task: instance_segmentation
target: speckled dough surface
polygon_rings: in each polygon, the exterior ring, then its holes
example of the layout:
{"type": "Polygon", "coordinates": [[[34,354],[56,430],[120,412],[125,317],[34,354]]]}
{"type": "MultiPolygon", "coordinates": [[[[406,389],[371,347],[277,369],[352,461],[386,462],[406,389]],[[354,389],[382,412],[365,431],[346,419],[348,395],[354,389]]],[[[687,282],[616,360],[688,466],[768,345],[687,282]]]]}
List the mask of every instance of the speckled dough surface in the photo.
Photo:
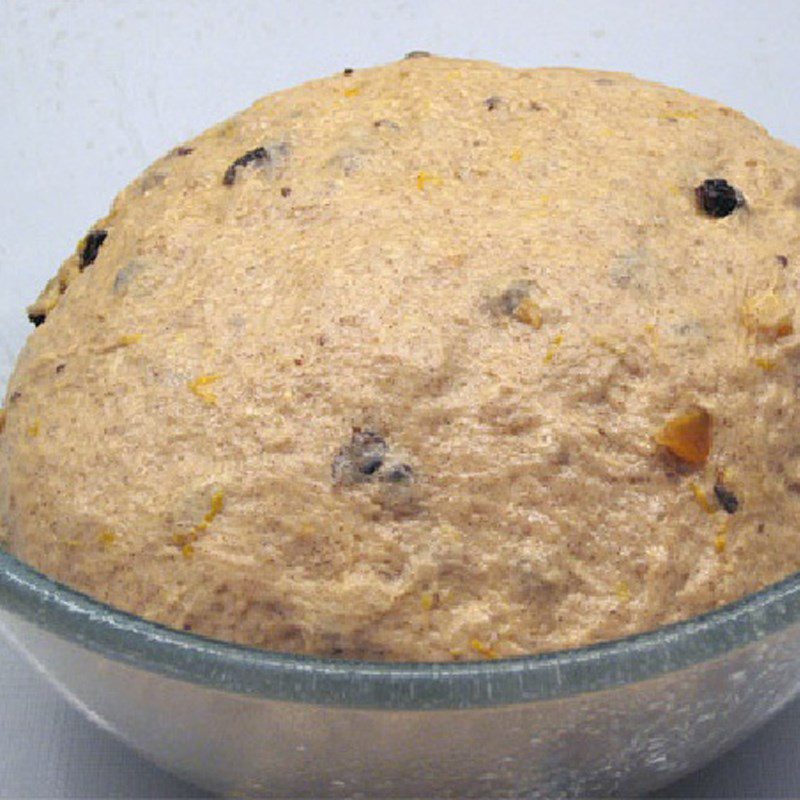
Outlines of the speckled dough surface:
{"type": "Polygon", "coordinates": [[[793,329],[800,265],[800,154],[739,114],[710,101],[620,74],[558,69],[513,70],[491,64],[422,56],[313,82],[268,97],[158,161],[119,196],[29,311],[36,326],[19,358],[0,423],[0,513],[9,549],[45,573],[114,605],[177,628],[276,650],[380,659],[444,660],[510,656],[610,639],[694,615],[754,591],[800,568],[800,409],[797,402],[800,342],[793,329]]]}

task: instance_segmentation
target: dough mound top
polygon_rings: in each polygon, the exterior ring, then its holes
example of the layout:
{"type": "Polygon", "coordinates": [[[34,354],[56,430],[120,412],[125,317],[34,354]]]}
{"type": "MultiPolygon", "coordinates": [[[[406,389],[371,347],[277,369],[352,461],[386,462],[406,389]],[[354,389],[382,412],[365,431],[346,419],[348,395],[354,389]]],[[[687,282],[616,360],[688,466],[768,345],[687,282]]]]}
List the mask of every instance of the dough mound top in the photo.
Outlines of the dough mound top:
{"type": "Polygon", "coordinates": [[[161,158],[118,196],[109,215],[96,223],[29,311],[34,328],[11,379],[0,426],[0,513],[8,548],[35,568],[103,601],[179,629],[274,650],[358,658],[425,661],[513,656],[615,638],[692,616],[753,592],[800,568],[800,340],[793,329],[800,265],[800,153],[722,105],[621,74],[562,69],[518,69],[419,54],[388,66],[346,72],[272,95],[161,158]]]}

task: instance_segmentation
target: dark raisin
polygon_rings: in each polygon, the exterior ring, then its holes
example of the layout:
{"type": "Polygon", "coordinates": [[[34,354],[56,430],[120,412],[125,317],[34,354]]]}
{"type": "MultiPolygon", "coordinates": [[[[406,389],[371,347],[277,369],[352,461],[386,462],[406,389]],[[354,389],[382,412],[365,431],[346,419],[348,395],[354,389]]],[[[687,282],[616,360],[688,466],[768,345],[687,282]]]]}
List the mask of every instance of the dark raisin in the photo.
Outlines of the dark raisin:
{"type": "Polygon", "coordinates": [[[280,188],[280,192],[282,197],[286,198],[290,196],[292,192],[292,191],[291,187],[285,186],[280,188]]]}
{"type": "Polygon", "coordinates": [[[787,256],[783,255],[777,255],[776,260],[780,266],[784,268],[788,266],[789,260],[787,256]]]}
{"type": "Polygon", "coordinates": [[[36,327],[38,327],[44,323],[46,319],[46,314],[29,314],[28,317],[29,321],[36,327]]]}
{"type": "Polygon", "coordinates": [[[707,179],[694,190],[699,207],[708,215],[715,218],[722,218],[731,214],[738,208],[745,204],[745,199],[740,191],[723,179],[707,179]]]}
{"type": "Polygon", "coordinates": [[[138,275],[146,269],[144,262],[132,261],[119,269],[115,278],[112,289],[115,294],[125,294],[138,275]]]}
{"type": "Polygon", "coordinates": [[[736,495],[722,484],[717,483],[714,487],[714,493],[720,505],[728,514],[735,514],[739,508],[740,502],[736,495]]]}
{"type": "Polygon", "coordinates": [[[423,58],[431,57],[431,53],[428,51],[418,50],[414,50],[409,52],[404,56],[405,60],[423,58]]]}
{"type": "Polygon", "coordinates": [[[487,109],[487,110],[492,111],[499,107],[503,103],[503,99],[497,96],[492,96],[483,101],[483,103],[487,109]]]}
{"type": "Polygon", "coordinates": [[[19,401],[22,397],[22,392],[16,389],[9,397],[9,405],[12,405],[19,401]]]}
{"type": "Polygon", "coordinates": [[[66,367],[66,363],[61,363],[57,365],[55,370],[56,374],[62,374],[66,367]]]}
{"type": "Polygon", "coordinates": [[[392,483],[410,483],[413,477],[413,470],[409,464],[402,463],[394,465],[385,471],[381,476],[381,480],[392,483]]]}
{"type": "Polygon", "coordinates": [[[520,280],[512,283],[507,290],[502,293],[498,299],[499,312],[512,317],[524,299],[530,298],[532,285],[530,281],[524,280],[520,280]]]}
{"type": "Polygon", "coordinates": [[[349,67],[343,70],[343,74],[346,76],[350,76],[354,73],[354,69],[349,67]]]}
{"type": "Polygon", "coordinates": [[[332,476],[335,483],[340,484],[351,484],[369,481],[382,466],[388,447],[385,440],[376,432],[368,430],[355,429],[349,444],[343,446],[334,459],[332,466],[332,476]]]}
{"type": "Polygon", "coordinates": [[[382,467],[384,462],[382,458],[373,458],[360,465],[359,470],[362,474],[371,475],[378,471],[382,467]]]}
{"type": "Polygon", "coordinates": [[[191,623],[186,622],[188,623],[184,623],[182,627],[184,631],[188,632],[192,631],[192,627],[191,623]]]}
{"type": "Polygon", "coordinates": [[[247,152],[238,158],[226,169],[223,179],[223,184],[229,186],[234,184],[238,168],[244,168],[252,164],[259,164],[272,160],[269,152],[263,147],[257,147],[247,152]]]}
{"type": "Polygon", "coordinates": [[[98,255],[100,248],[106,239],[108,234],[106,230],[102,229],[93,229],[88,233],[84,239],[80,255],[79,268],[82,272],[87,267],[94,263],[98,255]]]}
{"type": "Polygon", "coordinates": [[[375,128],[388,128],[392,130],[400,130],[400,125],[392,120],[386,119],[378,119],[373,124],[375,128]]]}
{"type": "Polygon", "coordinates": [[[171,155],[183,157],[187,156],[194,152],[194,148],[185,146],[180,146],[171,151],[171,155]]]}

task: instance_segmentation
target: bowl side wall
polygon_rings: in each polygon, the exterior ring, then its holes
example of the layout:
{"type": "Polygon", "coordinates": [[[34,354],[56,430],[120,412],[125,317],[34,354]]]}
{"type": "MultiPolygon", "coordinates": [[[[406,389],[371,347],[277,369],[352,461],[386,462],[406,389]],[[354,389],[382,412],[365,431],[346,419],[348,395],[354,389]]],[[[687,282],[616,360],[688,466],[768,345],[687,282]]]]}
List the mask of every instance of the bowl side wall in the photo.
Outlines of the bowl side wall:
{"type": "Polygon", "coordinates": [[[201,787],[226,794],[281,797],[337,797],[363,793],[374,797],[427,796],[492,797],[633,794],[665,784],[717,755],[774,713],[800,690],[800,625],[794,625],[727,654],[653,679],[605,690],[519,704],[444,710],[403,710],[336,707],[284,701],[226,691],[172,678],[111,659],[5,612],[0,612],[0,628],[74,705],[152,761],[201,787]]]}

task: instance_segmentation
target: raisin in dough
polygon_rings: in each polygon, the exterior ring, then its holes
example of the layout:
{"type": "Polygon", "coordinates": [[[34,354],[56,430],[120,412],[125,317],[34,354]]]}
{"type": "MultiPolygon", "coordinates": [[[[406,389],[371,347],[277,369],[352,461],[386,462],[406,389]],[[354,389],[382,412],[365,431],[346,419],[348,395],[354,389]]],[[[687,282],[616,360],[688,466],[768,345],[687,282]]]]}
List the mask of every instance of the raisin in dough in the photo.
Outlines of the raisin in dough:
{"type": "Polygon", "coordinates": [[[627,75],[565,69],[509,69],[492,64],[424,56],[315,81],[268,97],[161,158],[120,195],[28,312],[36,323],[8,387],[0,446],[0,511],[9,549],[46,574],[113,605],[180,629],[275,650],[374,659],[445,660],[513,656],[615,638],[696,615],[765,586],[800,568],[799,339],[793,330],[800,262],[800,154],[732,109],[627,75]]]}

